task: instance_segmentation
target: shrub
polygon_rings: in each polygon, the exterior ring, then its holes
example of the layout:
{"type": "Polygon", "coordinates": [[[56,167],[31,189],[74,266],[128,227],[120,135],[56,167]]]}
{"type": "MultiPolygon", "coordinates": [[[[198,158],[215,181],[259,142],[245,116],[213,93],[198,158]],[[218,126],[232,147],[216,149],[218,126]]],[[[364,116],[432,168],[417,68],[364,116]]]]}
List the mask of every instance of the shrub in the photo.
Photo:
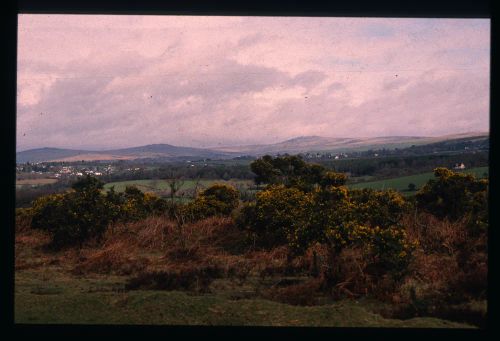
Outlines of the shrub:
{"type": "Polygon", "coordinates": [[[379,265],[385,272],[389,272],[397,278],[402,278],[412,259],[412,252],[416,249],[417,243],[408,239],[404,228],[394,225],[387,228],[380,228],[377,226],[372,229],[372,234],[369,245],[371,254],[372,254],[375,260],[375,264],[379,265]]]}
{"type": "Polygon", "coordinates": [[[256,182],[270,184],[265,190],[257,194],[255,204],[248,204],[244,206],[236,220],[238,225],[246,227],[261,239],[272,245],[288,244],[295,253],[302,253],[314,242],[326,243],[330,251],[330,263],[334,263],[343,248],[353,245],[364,244],[381,265],[396,272],[406,267],[409,261],[412,248],[399,222],[403,213],[410,207],[400,194],[394,191],[376,191],[368,189],[349,191],[345,186],[347,175],[326,170],[323,166],[306,163],[297,156],[275,157],[265,156],[251,163],[252,171],[257,175],[256,182]]]}
{"type": "Polygon", "coordinates": [[[473,299],[485,299],[487,287],[488,266],[487,243],[486,234],[474,236],[465,218],[455,221],[447,219],[440,219],[431,214],[422,212],[411,216],[405,215],[404,220],[410,234],[420,241],[414,260],[410,266],[409,280],[415,282],[421,282],[425,289],[421,289],[421,295],[425,296],[427,301],[435,305],[446,305],[460,303],[473,299]]]}
{"type": "Polygon", "coordinates": [[[98,238],[102,236],[111,220],[110,208],[105,198],[101,193],[103,183],[94,178],[88,176],[78,181],[72,186],[73,191],[62,194],[55,194],[42,197],[36,200],[33,204],[32,210],[33,214],[32,218],[31,227],[37,229],[48,231],[52,236],[51,245],[55,248],[59,248],[71,245],[82,245],[83,242],[91,238],[98,238]]]}
{"type": "Polygon", "coordinates": [[[125,198],[122,193],[118,193],[114,190],[114,186],[107,191],[106,196],[106,200],[108,204],[109,209],[110,221],[116,222],[124,219],[125,216],[122,208],[125,202],[125,198]]]}
{"type": "Polygon", "coordinates": [[[255,181],[258,184],[264,183],[269,184],[282,184],[288,187],[295,187],[305,191],[309,191],[322,182],[324,174],[326,170],[323,166],[316,164],[308,164],[298,156],[286,156],[273,158],[268,155],[254,161],[250,165],[252,172],[256,174],[255,181]]]}
{"type": "Polygon", "coordinates": [[[217,201],[221,203],[220,212],[225,215],[229,214],[232,210],[238,206],[239,192],[233,187],[228,185],[222,184],[215,184],[200,193],[200,197],[202,197],[208,200],[217,201]]]}
{"type": "Polygon", "coordinates": [[[315,205],[313,211],[314,226],[322,226],[323,234],[315,233],[320,240],[327,243],[331,251],[332,263],[344,248],[358,245],[363,247],[389,271],[401,270],[408,264],[413,246],[408,240],[404,227],[400,225],[400,220],[408,205],[399,193],[392,191],[357,190],[349,191],[343,186],[335,187],[331,186],[317,191],[315,198],[315,205]]]}
{"type": "Polygon", "coordinates": [[[452,220],[457,220],[464,216],[468,216],[470,220],[470,227],[480,231],[486,231],[488,224],[488,202],[487,198],[488,184],[488,179],[483,179],[477,180],[474,175],[463,173],[454,172],[445,168],[436,168],[433,173],[437,179],[430,180],[416,195],[418,207],[441,218],[448,218],[452,220]]]}
{"type": "Polygon", "coordinates": [[[31,208],[16,208],[15,211],[15,222],[16,232],[19,232],[27,230],[31,225],[32,218],[33,212],[31,208]]]}
{"type": "Polygon", "coordinates": [[[399,193],[393,190],[378,191],[371,189],[362,189],[360,190],[354,190],[350,191],[351,201],[354,205],[354,212],[357,221],[374,226],[386,226],[399,224],[404,213],[407,212],[410,206],[399,193]]]}
{"type": "Polygon", "coordinates": [[[154,194],[150,193],[144,193],[134,186],[127,186],[123,193],[118,193],[114,191],[114,187],[108,190],[105,196],[106,201],[109,208],[109,213],[113,222],[122,221],[120,222],[135,221],[143,219],[150,215],[159,215],[168,214],[169,204],[166,200],[160,198],[154,194]]]}
{"type": "Polygon", "coordinates": [[[269,247],[277,245],[281,245],[289,243],[298,238],[296,235],[303,225],[306,218],[306,212],[310,204],[311,196],[296,188],[288,188],[283,185],[271,185],[264,190],[256,194],[256,202],[244,205],[240,213],[236,219],[236,223],[241,227],[247,229],[257,238],[260,245],[269,247]]]}
{"type": "Polygon", "coordinates": [[[163,214],[167,211],[168,205],[166,201],[151,193],[144,193],[134,186],[127,186],[124,193],[120,199],[112,201],[114,204],[118,204],[121,212],[121,216],[120,220],[125,221],[134,221],[143,219],[150,215],[156,215],[163,214]]]}
{"type": "Polygon", "coordinates": [[[239,192],[234,187],[223,184],[214,184],[200,193],[194,201],[180,208],[180,214],[184,216],[186,220],[198,220],[213,216],[227,216],[239,205],[239,192]]]}
{"type": "Polygon", "coordinates": [[[328,171],[323,175],[319,182],[322,187],[334,186],[334,187],[346,185],[345,184],[347,180],[347,176],[345,174],[328,171]]]}
{"type": "Polygon", "coordinates": [[[327,173],[331,183],[310,192],[304,192],[299,189],[282,185],[271,185],[257,194],[256,202],[245,205],[236,218],[236,224],[249,230],[259,242],[261,246],[270,247],[287,244],[295,255],[302,254],[311,245],[317,241],[328,246],[329,254],[329,275],[332,282],[337,280],[335,273],[339,271],[338,257],[344,248],[359,246],[363,247],[367,256],[372,257],[371,263],[377,266],[382,273],[388,272],[400,276],[409,263],[414,246],[405,233],[405,229],[399,222],[408,205],[399,193],[392,191],[381,191],[365,190],[350,192],[342,183],[346,178],[327,173]]]}

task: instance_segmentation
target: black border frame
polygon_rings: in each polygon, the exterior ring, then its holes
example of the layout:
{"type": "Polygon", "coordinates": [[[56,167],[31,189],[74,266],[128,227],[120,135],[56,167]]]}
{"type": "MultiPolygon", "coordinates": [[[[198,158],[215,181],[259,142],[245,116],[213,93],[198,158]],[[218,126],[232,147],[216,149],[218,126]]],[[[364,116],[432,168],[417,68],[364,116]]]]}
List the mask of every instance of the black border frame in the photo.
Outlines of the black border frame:
{"type": "Polygon", "coordinates": [[[357,0],[337,2],[301,1],[296,0],[280,1],[273,0],[244,2],[230,1],[160,1],[146,0],[138,1],[124,0],[120,1],[48,0],[19,0],[8,2],[7,15],[3,17],[6,51],[6,78],[7,110],[2,128],[1,142],[4,152],[1,182],[5,190],[3,196],[4,202],[2,215],[9,224],[1,229],[2,237],[1,259],[3,263],[2,287],[0,300],[3,311],[1,315],[7,329],[20,336],[35,336],[46,335],[62,337],[75,337],[128,335],[133,337],[150,335],[219,337],[242,336],[283,336],[295,338],[325,336],[393,336],[399,338],[406,335],[425,336],[492,336],[498,305],[498,284],[494,279],[494,269],[498,268],[497,255],[494,244],[499,235],[495,228],[499,221],[495,209],[500,207],[497,194],[498,182],[495,176],[500,170],[495,154],[498,149],[497,129],[498,119],[495,114],[498,108],[497,100],[493,95],[498,88],[494,73],[497,69],[494,63],[494,56],[498,55],[498,48],[494,44],[498,27],[491,0],[452,1],[432,0],[409,1],[387,0],[378,1],[357,0]],[[239,15],[246,16],[363,17],[450,18],[491,18],[490,119],[490,182],[489,205],[490,216],[489,243],[489,270],[488,311],[487,329],[483,330],[434,329],[354,328],[325,328],[225,327],[106,325],[30,325],[14,323],[14,230],[15,182],[16,117],[17,15],[22,13],[108,14],[163,15],[239,15]]]}

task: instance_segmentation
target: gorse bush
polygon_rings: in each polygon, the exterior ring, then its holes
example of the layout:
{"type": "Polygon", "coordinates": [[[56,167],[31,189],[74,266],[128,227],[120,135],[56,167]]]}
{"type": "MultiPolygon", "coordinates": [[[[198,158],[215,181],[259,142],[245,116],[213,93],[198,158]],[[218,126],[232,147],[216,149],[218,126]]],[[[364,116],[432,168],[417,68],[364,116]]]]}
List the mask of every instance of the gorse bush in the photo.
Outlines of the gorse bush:
{"type": "Polygon", "coordinates": [[[15,211],[15,221],[16,231],[24,230],[29,228],[31,226],[32,216],[32,209],[30,208],[16,208],[15,211]]]}
{"type": "Polygon", "coordinates": [[[149,193],[145,194],[133,187],[128,187],[124,193],[116,193],[113,188],[105,194],[102,193],[103,183],[95,178],[88,176],[73,184],[72,191],[60,194],[55,194],[41,197],[34,202],[31,209],[32,218],[31,223],[32,228],[48,231],[52,236],[51,245],[55,248],[74,245],[79,245],[92,238],[100,238],[110,223],[120,221],[124,222],[142,219],[149,215],[162,213],[167,209],[165,201],[149,193]]]}
{"type": "Polygon", "coordinates": [[[166,201],[151,193],[144,193],[135,187],[131,186],[127,186],[122,196],[124,198],[118,201],[122,203],[120,207],[122,216],[121,220],[127,221],[140,220],[145,218],[150,215],[164,214],[167,209],[167,203],[166,201]]]}
{"type": "Polygon", "coordinates": [[[312,190],[317,185],[324,180],[326,170],[323,166],[315,164],[309,164],[304,161],[298,156],[288,156],[272,158],[271,156],[267,155],[250,163],[251,170],[256,174],[255,182],[259,184],[263,183],[268,184],[281,184],[290,187],[294,187],[306,191],[312,190]]]}
{"type": "Polygon", "coordinates": [[[350,196],[349,191],[343,186],[317,190],[308,194],[296,188],[287,188],[282,185],[273,185],[258,193],[256,202],[247,204],[242,208],[236,219],[237,224],[251,232],[262,247],[272,247],[278,245],[288,245],[295,253],[300,254],[316,241],[327,245],[331,254],[332,263],[344,248],[358,245],[365,248],[367,256],[371,256],[373,261],[388,271],[396,273],[404,270],[411,259],[414,244],[408,240],[403,226],[395,223],[404,211],[404,202],[401,198],[395,199],[394,193],[390,192],[384,195],[379,193],[373,196],[379,200],[362,201],[358,202],[350,196]],[[378,207],[378,203],[384,203],[388,204],[382,208],[378,207]],[[372,218],[370,212],[375,212],[372,218]]]}
{"type": "Polygon", "coordinates": [[[347,176],[346,175],[342,173],[338,173],[330,171],[326,171],[320,179],[319,182],[321,186],[321,187],[325,188],[326,187],[331,186],[335,187],[345,185],[345,184],[347,180],[347,176]]]}
{"type": "Polygon", "coordinates": [[[222,184],[214,184],[198,194],[195,200],[183,206],[181,206],[179,210],[181,215],[183,215],[185,220],[198,220],[213,216],[228,216],[239,204],[239,192],[233,186],[222,184]]]}
{"type": "Polygon", "coordinates": [[[233,209],[237,207],[239,203],[239,192],[233,187],[228,185],[222,184],[215,184],[202,191],[196,199],[204,200],[207,206],[212,206],[215,214],[227,215],[231,213],[233,209]]]}
{"type": "Polygon", "coordinates": [[[453,220],[457,220],[465,216],[470,217],[470,227],[473,229],[486,231],[488,224],[488,179],[476,179],[474,175],[463,173],[454,172],[445,168],[436,168],[434,174],[437,179],[430,180],[416,195],[418,207],[441,218],[447,218],[453,220]]]}
{"type": "Polygon", "coordinates": [[[133,186],[128,186],[123,193],[118,193],[112,188],[103,194],[103,183],[95,178],[88,176],[72,184],[72,191],[40,197],[33,203],[32,208],[23,210],[24,221],[29,221],[32,228],[48,231],[53,236],[51,245],[55,248],[74,245],[80,245],[87,240],[101,237],[110,223],[137,221],[152,215],[165,215],[173,218],[177,218],[179,222],[200,220],[207,217],[228,215],[239,205],[239,192],[229,185],[215,184],[201,192],[193,202],[184,205],[166,201],[151,193],[144,193],[133,186]]]}
{"type": "Polygon", "coordinates": [[[109,205],[101,191],[104,184],[95,178],[87,177],[72,185],[73,191],[62,194],[55,194],[39,198],[33,204],[32,211],[33,215],[31,225],[33,228],[45,230],[52,234],[52,246],[58,248],[69,245],[80,245],[90,238],[102,236],[112,217],[109,205]]]}
{"type": "Polygon", "coordinates": [[[311,244],[318,242],[327,245],[330,252],[330,262],[333,267],[342,250],[347,247],[363,246],[367,256],[383,270],[395,273],[401,273],[409,263],[415,245],[408,240],[404,226],[400,225],[401,216],[408,208],[408,204],[400,194],[394,191],[355,190],[350,192],[344,185],[347,179],[345,175],[329,171],[317,165],[311,170],[310,165],[304,166],[303,161],[295,157],[274,158],[265,157],[255,162],[254,167],[259,172],[257,181],[266,181],[270,184],[262,191],[257,193],[255,203],[246,204],[240,211],[236,219],[238,225],[250,231],[261,246],[287,245],[297,254],[303,253],[311,244]],[[285,183],[278,184],[279,180],[285,183]]]}
{"type": "Polygon", "coordinates": [[[357,220],[365,222],[371,225],[380,226],[395,225],[399,223],[403,214],[410,209],[410,204],[397,192],[393,190],[389,190],[379,191],[371,189],[362,189],[360,190],[352,190],[349,192],[351,201],[355,206],[355,215],[357,216],[357,220]]]}
{"type": "Polygon", "coordinates": [[[343,249],[347,247],[362,247],[372,259],[373,263],[394,274],[401,272],[409,263],[415,245],[407,239],[405,227],[400,224],[400,220],[407,207],[406,203],[399,193],[392,191],[376,191],[370,190],[350,191],[343,186],[331,187],[317,191],[312,224],[324,234],[316,233],[320,242],[326,242],[331,252],[332,262],[336,259],[343,249]]]}
{"type": "Polygon", "coordinates": [[[283,185],[272,185],[256,194],[256,201],[244,205],[236,219],[238,225],[248,230],[258,241],[260,245],[269,246],[269,247],[277,245],[290,244],[298,237],[298,233],[303,227],[307,218],[307,211],[311,204],[312,196],[296,188],[288,188],[283,185]]]}

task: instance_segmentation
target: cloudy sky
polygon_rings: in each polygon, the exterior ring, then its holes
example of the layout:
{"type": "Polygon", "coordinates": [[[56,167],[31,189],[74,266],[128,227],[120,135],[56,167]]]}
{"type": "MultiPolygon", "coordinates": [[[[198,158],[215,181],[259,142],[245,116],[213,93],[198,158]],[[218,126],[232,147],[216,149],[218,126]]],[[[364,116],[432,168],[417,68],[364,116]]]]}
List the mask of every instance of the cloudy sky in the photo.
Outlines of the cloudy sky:
{"type": "Polygon", "coordinates": [[[396,135],[433,136],[473,131],[489,131],[489,89],[490,23],[488,19],[317,18],[271,17],[123,16],[87,15],[19,15],[18,44],[17,150],[46,147],[101,149],[126,147],[157,143],[199,147],[272,143],[299,136],[312,135],[335,137],[367,137],[396,135]]]}

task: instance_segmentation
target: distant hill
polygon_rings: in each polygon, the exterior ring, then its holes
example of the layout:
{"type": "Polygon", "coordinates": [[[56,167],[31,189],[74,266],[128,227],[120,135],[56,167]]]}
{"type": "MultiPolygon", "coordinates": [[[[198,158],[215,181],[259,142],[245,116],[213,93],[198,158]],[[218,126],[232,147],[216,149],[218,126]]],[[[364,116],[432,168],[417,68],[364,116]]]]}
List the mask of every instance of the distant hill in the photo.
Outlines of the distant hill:
{"type": "Polygon", "coordinates": [[[242,154],[257,155],[283,153],[288,153],[292,154],[310,152],[339,152],[360,151],[385,148],[389,149],[409,147],[413,145],[421,145],[459,139],[469,139],[476,138],[483,139],[488,137],[489,133],[469,133],[465,134],[457,134],[438,137],[400,136],[394,136],[367,138],[338,138],[314,136],[304,136],[291,139],[275,144],[239,146],[217,148],[218,150],[228,152],[237,152],[242,154]]]}
{"type": "Polygon", "coordinates": [[[230,158],[238,155],[232,153],[200,148],[179,147],[166,144],[155,144],[143,146],[121,149],[98,151],[78,150],[51,148],[41,148],[28,150],[16,153],[17,163],[52,161],[79,161],[108,160],[112,161],[117,160],[132,160],[136,159],[149,158],[153,159],[157,158],[168,159],[181,157],[204,158],[230,158]]]}
{"type": "Polygon", "coordinates": [[[155,144],[122,149],[99,151],[77,150],[53,148],[42,148],[23,151],[16,154],[17,163],[50,161],[111,160],[157,159],[170,160],[182,158],[198,158],[225,159],[243,155],[249,155],[258,156],[266,154],[279,154],[287,153],[291,154],[311,152],[348,152],[387,148],[385,149],[403,148],[429,144],[444,143],[448,141],[476,140],[480,141],[489,137],[489,133],[475,132],[474,133],[458,134],[435,137],[403,136],[393,136],[366,138],[339,138],[315,136],[303,136],[291,139],[275,144],[222,147],[215,149],[196,148],[175,146],[167,144],[155,144]]]}
{"type": "Polygon", "coordinates": [[[73,157],[79,155],[83,155],[91,152],[82,150],[63,149],[55,148],[39,148],[37,149],[32,149],[16,153],[16,160],[18,163],[33,162],[39,162],[73,157]]]}

